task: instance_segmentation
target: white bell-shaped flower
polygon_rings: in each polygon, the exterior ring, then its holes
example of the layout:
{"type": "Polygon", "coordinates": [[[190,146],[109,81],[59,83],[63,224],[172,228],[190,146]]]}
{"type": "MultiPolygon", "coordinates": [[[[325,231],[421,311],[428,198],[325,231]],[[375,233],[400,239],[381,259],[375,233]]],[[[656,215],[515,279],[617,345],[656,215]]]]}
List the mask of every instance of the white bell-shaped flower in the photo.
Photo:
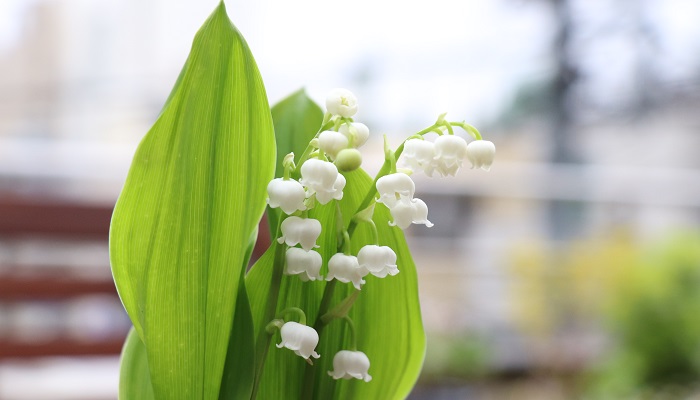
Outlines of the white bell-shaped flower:
{"type": "Polygon", "coordinates": [[[340,125],[339,132],[348,138],[354,148],[358,148],[365,144],[368,139],[369,135],[369,128],[365,124],[357,122],[353,122],[349,128],[347,124],[340,125]]]}
{"type": "Polygon", "coordinates": [[[281,343],[275,345],[279,348],[286,347],[305,359],[309,359],[309,357],[319,358],[320,356],[315,350],[319,340],[319,335],[313,328],[296,322],[291,321],[285,323],[280,330],[281,338],[281,343]]]}
{"type": "Polygon", "coordinates": [[[396,253],[388,246],[367,245],[362,247],[358,253],[357,258],[361,268],[363,268],[376,277],[383,278],[389,275],[393,276],[399,273],[396,263],[397,259],[396,253]]]}
{"type": "Polygon", "coordinates": [[[342,133],[329,130],[321,132],[318,138],[319,148],[327,155],[334,159],[337,157],[338,152],[344,149],[348,148],[349,141],[347,136],[342,133]]]}
{"type": "Polygon", "coordinates": [[[412,224],[423,224],[430,228],[434,225],[427,219],[428,209],[426,203],[420,199],[415,198],[411,200],[404,200],[397,202],[395,206],[390,208],[390,210],[393,220],[389,222],[389,226],[397,226],[402,229],[406,229],[412,224]]]}
{"type": "Polygon", "coordinates": [[[358,111],[357,99],[353,93],[346,89],[338,88],[331,91],[326,98],[326,108],[329,113],[343,117],[348,118],[352,117],[358,111]]]}
{"type": "Polygon", "coordinates": [[[394,207],[400,200],[404,199],[408,200],[412,199],[415,192],[415,185],[412,179],[407,175],[403,173],[395,173],[383,176],[377,180],[376,187],[380,197],[377,201],[384,204],[390,208],[394,207]]]}
{"type": "Polygon", "coordinates": [[[370,382],[373,378],[367,373],[371,363],[365,353],[358,351],[341,350],[333,357],[333,365],[334,371],[329,371],[328,374],[335,379],[349,379],[354,378],[370,382]]]}
{"type": "Polygon", "coordinates": [[[467,147],[467,157],[472,164],[472,168],[481,168],[482,170],[489,171],[495,156],[495,145],[490,141],[480,140],[476,140],[469,143],[467,147]]]}
{"type": "Polygon", "coordinates": [[[344,177],[338,171],[336,166],[332,163],[317,159],[309,159],[304,162],[301,167],[301,178],[300,182],[307,187],[307,197],[315,194],[318,201],[322,204],[326,204],[332,199],[341,200],[343,195],[342,192],[346,182],[344,177]]]}
{"type": "Polygon", "coordinates": [[[356,289],[361,290],[361,285],[365,283],[365,280],[361,279],[367,274],[359,265],[357,257],[350,255],[346,255],[342,253],[335,253],[328,262],[328,274],[326,278],[327,281],[334,279],[344,283],[352,282],[356,289]]]}
{"type": "Polygon", "coordinates": [[[289,216],[282,222],[280,227],[282,235],[278,240],[279,243],[285,243],[289,246],[293,246],[300,244],[303,249],[308,251],[317,246],[316,241],[320,235],[322,229],[321,224],[318,220],[309,218],[302,218],[294,216],[289,216]]]}
{"type": "Polygon", "coordinates": [[[429,176],[432,176],[437,164],[435,157],[436,156],[434,143],[426,140],[418,139],[411,139],[405,142],[403,152],[401,156],[407,166],[413,171],[422,170],[429,176]]]}
{"type": "Polygon", "coordinates": [[[267,201],[271,208],[280,208],[288,215],[293,213],[298,210],[302,211],[306,209],[304,202],[306,195],[303,185],[295,180],[291,179],[286,180],[282,178],[278,178],[271,180],[267,187],[268,197],[267,201]]]}
{"type": "Polygon", "coordinates": [[[313,250],[307,251],[303,249],[294,247],[290,247],[285,254],[286,261],[284,273],[286,275],[299,275],[300,279],[305,282],[310,280],[312,281],[323,278],[320,275],[320,271],[322,264],[322,258],[320,254],[313,250]]]}
{"type": "Polygon", "coordinates": [[[467,143],[463,138],[453,135],[449,135],[445,134],[438,137],[435,141],[435,150],[436,170],[443,176],[455,176],[455,175],[461,166],[463,161],[467,156],[467,143]]]}

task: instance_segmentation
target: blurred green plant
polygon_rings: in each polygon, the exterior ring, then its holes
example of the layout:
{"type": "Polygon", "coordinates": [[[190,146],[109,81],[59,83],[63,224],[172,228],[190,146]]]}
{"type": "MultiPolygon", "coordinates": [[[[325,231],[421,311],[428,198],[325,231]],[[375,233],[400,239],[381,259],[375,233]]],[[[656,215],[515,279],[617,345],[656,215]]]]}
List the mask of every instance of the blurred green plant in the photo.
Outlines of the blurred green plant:
{"type": "Polygon", "coordinates": [[[655,248],[640,250],[635,271],[627,277],[627,282],[612,300],[608,315],[609,328],[615,336],[616,349],[606,361],[589,376],[585,391],[593,398],[626,398],[641,393],[654,393],[658,390],[679,393],[680,388],[692,386],[700,380],[700,234],[676,234],[655,248]]]}

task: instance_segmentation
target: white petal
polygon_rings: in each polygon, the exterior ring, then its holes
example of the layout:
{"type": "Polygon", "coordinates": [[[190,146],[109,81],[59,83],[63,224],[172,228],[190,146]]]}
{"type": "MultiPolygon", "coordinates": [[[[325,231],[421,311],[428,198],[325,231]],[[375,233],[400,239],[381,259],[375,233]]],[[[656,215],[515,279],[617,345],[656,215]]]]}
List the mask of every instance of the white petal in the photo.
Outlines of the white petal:
{"type": "Polygon", "coordinates": [[[313,328],[296,322],[291,321],[285,323],[280,330],[281,342],[275,346],[279,348],[284,347],[294,351],[298,355],[306,359],[312,356],[315,358],[321,357],[315,352],[315,347],[317,346],[319,339],[318,333],[313,328]]]}
{"type": "Polygon", "coordinates": [[[318,138],[319,144],[319,148],[328,155],[332,158],[337,157],[338,152],[343,149],[348,148],[348,138],[343,134],[339,132],[333,131],[322,131],[318,138]]]}
{"type": "Polygon", "coordinates": [[[413,203],[411,218],[413,223],[418,224],[423,224],[431,228],[434,224],[430,222],[427,218],[428,212],[428,208],[425,202],[420,199],[416,198],[413,203]]]}
{"type": "Polygon", "coordinates": [[[308,251],[294,247],[290,247],[285,253],[286,260],[284,273],[287,275],[300,275],[300,279],[304,281],[321,279],[320,272],[322,264],[322,258],[320,254],[313,250],[308,251]]]}
{"type": "Polygon", "coordinates": [[[281,231],[282,235],[278,240],[279,243],[285,243],[289,246],[294,246],[300,243],[304,250],[310,250],[316,246],[316,241],[320,235],[321,231],[321,225],[319,221],[311,218],[302,218],[294,216],[289,216],[281,224],[281,231]]]}
{"type": "Polygon", "coordinates": [[[340,125],[339,132],[344,135],[350,140],[352,137],[352,147],[357,148],[361,147],[367,140],[369,136],[369,128],[364,124],[357,122],[353,122],[350,129],[347,124],[340,125]]]}
{"type": "Polygon", "coordinates": [[[330,371],[327,373],[335,379],[349,379],[354,378],[363,380],[368,383],[373,378],[368,374],[368,370],[370,367],[370,362],[368,357],[363,352],[357,351],[341,350],[334,356],[333,363],[334,371],[330,371]]]}
{"type": "Polygon", "coordinates": [[[358,110],[357,100],[354,94],[346,89],[339,88],[331,91],[326,98],[326,107],[328,112],[334,115],[337,115],[348,118],[353,116],[358,110]]]}
{"type": "Polygon", "coordinates": [[[360,266],[355,256],[347,255],[340,253],[335,253],[328,262],[328,274],[326,278],[327,281],[334,279],[344,283],[352,282],[359,291],[365,282],[362,278],[366,274],[360,266]]]}
{"type": "Polygon", "coordinates": [[[408,200],[412,199],[415,192],[415,185],[412,179],[408,175],[401,173],[396,173],[392,174],[386,175],[377,180],[376,187],[380,197],[378,202],[383,203],[390,208],[394,207],[399,200],[403,198],[408,200]]]}
{"type": "Polygon", "coordinates": [[[449,175],[454,176],[461,166],[463,161],[467,156],[467,143],[463,138],[452,135],[442,135],[437,138],[435,142],[435,150],[436,170],[443,176],[449,175]]]}
{"type": "Polygon", "coordinates": [[[425,172],[428,176],[432,176],[433,171],[437,163],[435,159],[435,148],[434,143],[426,140],[416,139],[411,139],[405,142],[404,149],[401,157],[405,164],[413,171],[421,170],[425,172]]]}
{"type": "Polygon", "coordinates": [[[359,250],[357,258],[360,266],[373,275],[380,278],[384,278],[388,275],[395,275],[399,272],[395,262],[397,258],[395,253],[390,247],[386,246],[367,245],[359,250]]]}
{"type": "Polygon", "coordinates": [[[467,156],[472,164],[472,168],[480,168],[487,171],[489,170],[495,157],[495,146],[492,142],[483,140],[474,140],[467,147],[467,156]]]}
{"type": "Polygon", "coordinates": [[[268,204],[273,208],[280,208],[287,214],[291,214],[298,210],[302,211],[306,209],[306,206],[304,205],[305,193],[303,186],[295,180],[291,179],[286,180],[282,178],[278,178],[271,180],[267,187],[268,197],[268,204]]]}

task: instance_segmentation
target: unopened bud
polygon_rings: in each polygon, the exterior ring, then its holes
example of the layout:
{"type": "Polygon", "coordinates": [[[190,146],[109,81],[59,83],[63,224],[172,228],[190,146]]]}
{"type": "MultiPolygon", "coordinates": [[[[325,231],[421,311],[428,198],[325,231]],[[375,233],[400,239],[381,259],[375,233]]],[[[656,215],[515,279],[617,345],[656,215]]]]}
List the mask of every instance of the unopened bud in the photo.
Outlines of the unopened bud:
{"type": "Polygon", "coordinates": [[[354,170],[360,167],[362,162],[362,157],[360,152],[356,149],[351,148],[349,149],[344,149],[338,152],[335,162],[334,162],[338,169],[339,170],[345,172],[349,172],[354,170]]]}

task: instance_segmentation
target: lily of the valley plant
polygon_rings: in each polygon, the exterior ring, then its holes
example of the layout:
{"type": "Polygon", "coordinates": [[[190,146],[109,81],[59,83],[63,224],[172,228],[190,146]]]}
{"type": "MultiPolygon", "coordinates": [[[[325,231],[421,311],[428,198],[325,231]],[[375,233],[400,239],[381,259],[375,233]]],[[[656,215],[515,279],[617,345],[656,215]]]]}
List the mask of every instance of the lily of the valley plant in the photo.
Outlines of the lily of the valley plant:
{"type": "Polygon", "coordinates": [[[190,55],[160,115],[139,146],[113,216],[110,234],[110,256],[114,278],[121,298],[134,326],[126,341],[121,360],[120,399],[401,399],[407,397],[419,374],[426,346],[418,300],[416,271],[402,231],[415,223],[429,228],[428,205],[417,197],[412,172],[448,178],[457,174],[467,159],[473,168],[489,169],[496,149],[470,125],[439,116],[434,124],[415,133],[393,150],[384,139],[385,164],[373,178],[362,169],[362,148],[370,135],[370,128],[355,119],[362,105],[348,89],[331,89],[323,110],[299,91],[270,109],[260,74],[245,41],[229,20],[222,2],[196,35],[190,55]],[[248,264],[259,233],[260,221],[267,208],[271,245],[249,270],[248,264]]]}

